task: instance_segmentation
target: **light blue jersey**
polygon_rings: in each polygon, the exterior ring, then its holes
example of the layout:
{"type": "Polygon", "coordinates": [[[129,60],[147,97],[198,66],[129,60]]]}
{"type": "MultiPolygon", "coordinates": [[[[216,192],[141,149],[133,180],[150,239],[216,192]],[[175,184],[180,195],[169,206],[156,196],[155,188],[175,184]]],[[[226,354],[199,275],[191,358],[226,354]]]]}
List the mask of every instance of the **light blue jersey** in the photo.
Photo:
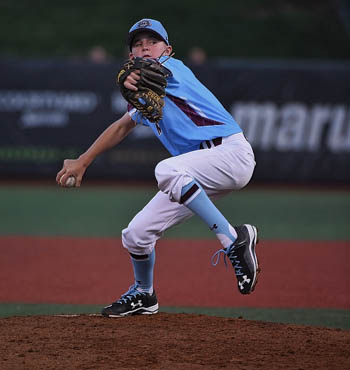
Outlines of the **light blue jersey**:
{"type": "Polygon", "coordinates": [[[231,115],[222,105],[218,100],[195,76],[189,68],[184,65],[182,61],[172,58],[162,57],[161,61],[167,60],[162,64],[172,72],[172,76],[167,79],[168,83],[166,90],[165,104],[163,110],[163,117],[157,125],[144,118],[136,109],[132,109],[129,113],[134,121],[150,127],[162,143],[173,156],[199,149],[200,144],[206,140],[211,140],[218,137],[225,137],[242,131],[231,115]]]}

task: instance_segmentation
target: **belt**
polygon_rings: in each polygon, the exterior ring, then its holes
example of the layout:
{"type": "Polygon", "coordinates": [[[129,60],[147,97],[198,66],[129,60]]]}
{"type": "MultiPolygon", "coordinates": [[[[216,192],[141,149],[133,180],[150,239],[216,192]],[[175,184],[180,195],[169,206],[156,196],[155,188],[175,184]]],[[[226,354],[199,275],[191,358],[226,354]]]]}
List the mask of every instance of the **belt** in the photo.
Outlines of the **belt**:
{"type": "Polygon", "coordinates": [[[204,149],[218,146],[222,144],[222,137],[218,137],[211,140],[206,140],[201,143],[199,148],[202,149],[204,149]]]}

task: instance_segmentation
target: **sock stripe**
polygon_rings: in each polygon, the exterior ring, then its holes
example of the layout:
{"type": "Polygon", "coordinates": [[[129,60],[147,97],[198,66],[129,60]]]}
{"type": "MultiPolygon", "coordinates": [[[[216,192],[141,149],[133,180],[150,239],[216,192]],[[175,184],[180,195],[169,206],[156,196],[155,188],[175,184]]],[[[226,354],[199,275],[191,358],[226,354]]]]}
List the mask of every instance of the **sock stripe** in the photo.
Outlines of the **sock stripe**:
{"type": "Polygon", "coordinates": [[[145,260],[149,258],[149,255],[138,255],[131,253],[129,253],[132,258],[136,260],[145,260]]]}
{"type": "Polygon", "coordinates": [[[181,196],[180,203],[181,204],[185,203],[199,188],[197,184],[194,184],[186,193],[181,196]]]}
{"type": "Polygon", "coordinates": [[[183,204],[186,206],[190,203],[201,193],[201,189],[200,188],[192,194],[183,204]]]}

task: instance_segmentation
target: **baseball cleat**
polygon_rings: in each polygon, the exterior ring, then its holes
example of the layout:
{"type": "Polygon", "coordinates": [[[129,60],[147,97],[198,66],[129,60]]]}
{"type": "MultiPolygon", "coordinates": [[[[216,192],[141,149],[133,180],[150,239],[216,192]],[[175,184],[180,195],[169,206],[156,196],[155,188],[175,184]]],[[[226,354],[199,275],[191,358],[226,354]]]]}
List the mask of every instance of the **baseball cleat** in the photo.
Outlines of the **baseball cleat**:
{"type": "Polygon", "coordinates": [[[122,295],[120,299],[107,306],[102,309],[101,314],[106,317],[116,318],[131,315],[150,314],[154,314],[158,313],[159,306],[157,300],[155,292],[151,294],[138,291],[136,285],[132,285],[126,293],[122,295]]]}
{"type": "MultiPolygon", "coordinates": [[[[254,289],[257,282],[257,276],[260,271],[257,256],[255,250],[256,244],[258,243],[257,234],[257,227],[248,224],[235,227],[238,236],[235,242],[230,247],[222,249],[215,253],[212,260],[218,255],[216,262],[211,264],[216,265],[218,262],[220,257],[220,253],[224,253],[224,257],[228,257],[234,269],[238,284],[238,289],[241,294],[250,294],[254,289]]],[[[225,260],[224,259],[226,265],[226,258],[225,260]]]]}

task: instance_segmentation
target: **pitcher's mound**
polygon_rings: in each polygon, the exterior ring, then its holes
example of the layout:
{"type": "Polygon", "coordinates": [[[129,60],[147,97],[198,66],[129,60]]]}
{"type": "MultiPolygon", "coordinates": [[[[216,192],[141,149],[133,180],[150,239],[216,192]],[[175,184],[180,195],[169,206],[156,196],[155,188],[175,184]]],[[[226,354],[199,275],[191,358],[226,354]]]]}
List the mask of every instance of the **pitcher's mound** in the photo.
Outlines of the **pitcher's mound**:
{"type": "Polygon", "coordinates": [[[343,369],[350,368],[349,344],[350,340],[350,331],[262,322],[239,319],[213,317],[202,315],[160,313],[156,315],[135,316],[115,319],[108,319],[98,315],[67,315],[45,316],[15,317],[0,319],[0,368],[4,370],[29,369],[138,369],[163,369],[170,370],[205,369],[266,370],[281,369],[286,370],[343,369]]]}

